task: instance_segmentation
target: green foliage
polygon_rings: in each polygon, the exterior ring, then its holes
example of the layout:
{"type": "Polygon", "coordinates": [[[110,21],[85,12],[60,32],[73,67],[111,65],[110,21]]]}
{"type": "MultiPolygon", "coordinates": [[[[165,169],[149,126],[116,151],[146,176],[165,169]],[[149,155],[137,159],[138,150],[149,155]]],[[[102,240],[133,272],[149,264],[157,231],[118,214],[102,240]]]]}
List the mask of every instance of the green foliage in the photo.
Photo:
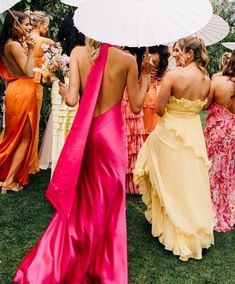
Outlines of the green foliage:
{"type": "Polygon", "coordinates": [[[223,46],[221,43],[222,42],[234,42],[235,40],[235,34],[234,32],[230,32],[228,36],[220,42],[211,46],[207,47],[207,50],[209,55],[210,61],[207,67],[207,69],[210,75],[212,75],[217,72],[219,71],[219,61],[223,53],[227,51],[231,51],[223,46]]]}
{"type": "MultiPolygon", "coordinates": [[[[15,5],[12,9],[23,11],[28,10],[36,11],[37,10],[46,12],[50,19],[50,30],[49,37],[55,40],[56,40],[59,28],[61,22],[65,16],[66,15],[73,12],[75,8],[74,7],[63,4],[60,0],[21,0],[20,2],[15,5]]],[[[5,12],[4,14],[0,14],[0,26],[2,22],[3,24],[5,12]]]]}

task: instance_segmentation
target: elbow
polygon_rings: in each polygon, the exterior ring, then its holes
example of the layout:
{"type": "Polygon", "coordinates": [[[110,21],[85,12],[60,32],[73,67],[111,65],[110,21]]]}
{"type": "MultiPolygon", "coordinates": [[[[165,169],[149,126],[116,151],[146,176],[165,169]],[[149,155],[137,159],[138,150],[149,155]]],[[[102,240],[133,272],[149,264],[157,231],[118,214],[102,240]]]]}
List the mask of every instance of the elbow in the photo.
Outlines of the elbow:
{"type": "Polygon", "coordinates": [[[76,100],[77,101],[73,100],[65,100],[65,104],[70,107],[72,107],[77,106],[75,105],[79,102],[76,100]]]}
{"type": "Polygon", "coordinates": [[[164,115],[165,111],[164,109],[155,108],[155,111],[158,116],[161,117],[164,115]]]}
{"type": "Polygon", "coordinates": [[[140,107],[134,106],[136,107],[131,107],[132,112],[135,114],[139,114],[142,109],[142,107],[140,107]]]}
{"type": "Polygon", "coordinates": [[[34,73],[29,73],[25,75],[27,76],[27,77],[31,79],[35,78],[34,77],[34,73]]]}

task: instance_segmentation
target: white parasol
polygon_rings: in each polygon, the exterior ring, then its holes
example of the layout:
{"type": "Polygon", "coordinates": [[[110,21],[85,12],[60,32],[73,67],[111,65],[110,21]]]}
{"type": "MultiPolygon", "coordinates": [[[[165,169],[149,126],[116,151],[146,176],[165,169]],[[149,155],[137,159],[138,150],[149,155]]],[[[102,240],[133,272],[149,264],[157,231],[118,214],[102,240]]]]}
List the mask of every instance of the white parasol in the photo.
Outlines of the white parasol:
{"type": "Polygon", "coordinates": [[[222,45],[231,50],[235,50],[235,42],[226,42],[222,43],[222,45]]]}
{"type": "Polygon", "coordinates": [[[1,0],[0,7],[0,13],[2,13],[6,11],[19,2],[21,1],[19,0],[1,0]]]}
{"type": "MultiPolygon", "coordinates": [[[[227,22],[221,17],[217,15],[213,14],[208,24],[205,26],[199,31],[191,35],[201,38],[204,42],[206,46],[208,46],[216,43],[220,41],[226,37],[229,32],[230,27],[229,26],[227,22]]],[[[169,46],[171,46],[175,43],[173,42],[166,44],[169,46]]]]}
{"type": "Polygon", "coordinates": [[[204,40],[206,46],[208,46],[216,43],[220,41],[226,37],[229,32],[230,28],[227,22],[221,17],[217,15],[213,14],[208,24],[198,32],[194,33],[193,36],[196,36],[204,40]]]}
{"type": "Polygon", "coordinates": [[[145,46],[151,46],[168,42],[174,41],[180,38],[190,35],[199,30],[209,22],[212,14],[212,7],[209,0],[182,0],[178,1],[174,0],[79,0],[79,9],[76,10],[74,17],[75,26],[83,33],[89,37],[99,41],[117,45],[134,47],[145,46]]]}

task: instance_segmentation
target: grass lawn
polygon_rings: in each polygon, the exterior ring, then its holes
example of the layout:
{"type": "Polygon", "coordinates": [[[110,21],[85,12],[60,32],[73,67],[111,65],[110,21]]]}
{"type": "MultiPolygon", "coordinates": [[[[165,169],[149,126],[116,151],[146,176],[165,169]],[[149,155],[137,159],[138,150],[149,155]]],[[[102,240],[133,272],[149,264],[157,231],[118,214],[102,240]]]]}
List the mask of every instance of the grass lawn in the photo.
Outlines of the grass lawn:
{"type": "MultiPolygon", "coordinates": [[[[205,250],[203,259],[199,261],[195,260],[190,260],[187,262],[182,262],[170,252],[166,251],[162,245],[158,242],[158,239],[151,236],[151,228],[144,216],[144,206],[141,200],[140,196],[127,196],[127,212],[128,246],[129,280],[129,284],[166,284],[170,283],[175,284],[182,283],[192,284],[197,283],[202,284],[211,283],[226,284],[235,283],[235,231],[228,233],[215,233],[215,245],[208,250],[205,250]]],[[[51,205],[46,200],[44,193],[50,177],[50,171],[41,171],[38,174],[31,176],[30,183],[24,190],[18,193],[11,193],[0,196],[0,284],[8,284],[13,283],[12,278],[17,266],[20,262],[25,254],[30,250],[39,238],[48,224],[54,211],[51,205]]]]}

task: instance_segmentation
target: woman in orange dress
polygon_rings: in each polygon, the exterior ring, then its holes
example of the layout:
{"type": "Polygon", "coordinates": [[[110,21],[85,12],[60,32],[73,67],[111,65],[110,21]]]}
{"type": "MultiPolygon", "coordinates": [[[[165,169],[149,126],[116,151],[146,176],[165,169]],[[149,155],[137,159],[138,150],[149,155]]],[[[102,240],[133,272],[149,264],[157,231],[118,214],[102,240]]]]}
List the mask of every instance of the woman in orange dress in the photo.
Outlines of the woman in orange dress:
{"type": "MultiPolygon", "coordinates": [[[[39,68],[42,66],[44,60],[43,59],[44,52],[40,45],[45,44],[51,45],[54,44],[54,41],[50,39],[45,37],[45,36],[48,31],[49,21],[49,17],[47,17],[45,13],[41,11],[27,11],[27,13],[30,17],[32,28],[31,34],[35,40],[34,52],[35,60],[35,66],[39,68]]],[[[39,135],[39,129],[40,113],[42,104],[43,92],[43,88],[40,83],[41,77],[41,73],[36,72],[34,77],[34,81],[36,90],[37,98],[37,104],[38,110],[37,125],[34,142],[30,162],[29,173],[35,173],[39,171],[38,147],[39,135]]]]}
{"type": "Polygon", "coordinates": [[[2,143],[0,145],[0,178],[2,189],[1,194],[5,193],[10,190],[13,191],[19,191],[23,185],[28,184],[29,164],[36,128],[37,116],[37,106],[35,86],[33,80],[34,74],[33,70],[34,66],[34,46],[35,42],[31,36],[27,34],[25,38],[25,32],[29,33],[31,30],[30,20],[27,14],[16,11],[12,11],[25,31],[18,25],[10,14],[7,13],[0,38],[0,71],[1,75],[7,82],[7,86],[5,94],[5,104],[6,108],[5,113],[5,131],[2,143]],[[27,45],[27,53],[23,47],[23,39],[27,45]]]}
{"type": "Polygon", "coordinates": [[[144,140],[146,140],[148,136],[154,129],[157,123],[159,118],[154,109],[155,107],[159,91],[160,91],[161,85],[162,80],[167,71],[168,63],[168,59],[170,55],[169,51],[167,46],[160,45],[158,46],[154,46],[149,48],[149,53],[151,54],[154,66],[155,66],[151,74],[151,80],[150,87],[146,95],[143,109],[144,115],[143,120],[144,118],[144,125],[145,131],[144,140]]]}

